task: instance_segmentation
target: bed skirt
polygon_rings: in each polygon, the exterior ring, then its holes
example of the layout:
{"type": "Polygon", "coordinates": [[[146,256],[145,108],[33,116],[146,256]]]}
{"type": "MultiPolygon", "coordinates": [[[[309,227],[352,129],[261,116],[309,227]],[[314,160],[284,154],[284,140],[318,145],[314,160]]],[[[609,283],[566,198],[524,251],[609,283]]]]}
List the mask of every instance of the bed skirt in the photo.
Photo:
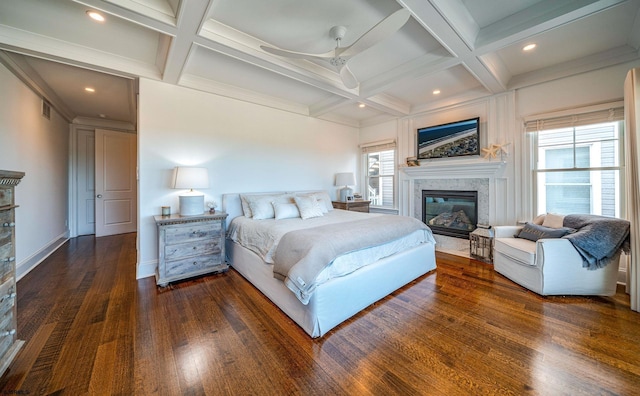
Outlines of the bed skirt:
{"type": "Polygon", "coordinates": [[[227,239],[226,248],[229,264],[258,289],[312,337],[320,337],[336,326],[368,306],[424,274],[435,269],[435,244],[425,243],[406,251],[401,252],[366,266],[348,275],[330,280],[318,286],[307,305],[302,304],[283,282],[273,277],[273,266],[265,263],[257,254],[227,239]]]}

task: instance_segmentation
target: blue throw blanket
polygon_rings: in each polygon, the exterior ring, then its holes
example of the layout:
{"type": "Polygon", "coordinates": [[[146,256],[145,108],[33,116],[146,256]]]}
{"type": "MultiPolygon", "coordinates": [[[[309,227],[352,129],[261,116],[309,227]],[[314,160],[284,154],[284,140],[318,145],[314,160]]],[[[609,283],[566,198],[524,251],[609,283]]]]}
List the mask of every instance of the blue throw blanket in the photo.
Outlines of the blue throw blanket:
{"type": "Polygon", "coordinates": [[[564,216],[563,226],[566,227],[576,229],[577,231],[563,237],[571,242],[583,259],[583,267],[592,270],[605,267],[621,248],[627,254],[630,248],[630,222],[626,220],[595,215],[575,214],[564,216]]]}

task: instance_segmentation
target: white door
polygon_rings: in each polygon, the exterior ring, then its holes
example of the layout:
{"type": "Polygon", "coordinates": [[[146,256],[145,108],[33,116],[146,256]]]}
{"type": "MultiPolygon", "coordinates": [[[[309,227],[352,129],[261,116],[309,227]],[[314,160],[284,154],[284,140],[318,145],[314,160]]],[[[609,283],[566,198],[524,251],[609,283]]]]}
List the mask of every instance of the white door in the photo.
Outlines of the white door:
{"type": "Polygon", "coordinates": [[[95,233],[97,237],[109,235],[133,232],[137,231],[137,197],[136,168],[137,164],[136,155],[136,134],[95,129],[95,210],[96,222],[95,233]]]}
{"type": "Polygon", "coordinates": [[[78,129],[76,141],[77,161],[76,165],[77,189],[77,235],[90,235],[95,234],[95,139],[93,130],[78,129]]]}

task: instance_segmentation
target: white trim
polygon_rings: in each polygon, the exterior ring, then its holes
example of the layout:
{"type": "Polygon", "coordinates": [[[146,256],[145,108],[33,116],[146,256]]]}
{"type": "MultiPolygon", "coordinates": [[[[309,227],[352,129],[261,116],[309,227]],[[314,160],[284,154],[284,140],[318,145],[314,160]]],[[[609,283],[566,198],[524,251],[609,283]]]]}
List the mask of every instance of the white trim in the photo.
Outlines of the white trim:
{"type": "Polygon", "coordinates": [[[143,278],[155,276],[157,265],[158,267],[158,260],[154,259],[143,263],[138,263],[136,267],[136,279],[141,279],[143,278]]]}
{"type": "Polygon", "coordinates": [[[20,263],[16,265],[16,280],[18,281],[27,274],[69,240],[67,233],[66,232],[59,235],[42,248],[24,260],[20,263]]]}

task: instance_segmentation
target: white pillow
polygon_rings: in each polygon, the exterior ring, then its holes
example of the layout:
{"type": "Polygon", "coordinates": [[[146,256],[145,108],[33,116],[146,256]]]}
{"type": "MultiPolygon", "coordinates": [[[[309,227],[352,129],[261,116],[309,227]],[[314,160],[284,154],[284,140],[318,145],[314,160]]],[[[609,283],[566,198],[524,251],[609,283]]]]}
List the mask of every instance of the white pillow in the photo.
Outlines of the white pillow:
{"type": "Polygon", "coordinates": [[[249,203],[250,209],[252,213],[252,218],[257,220],[264,219],[275,218],[275,213],[272,204],[275,197],[271,196],[262,196],[264,197],[249,198],[249,203]]]}
{"type": "Polygon", "coordinates": [[[301,196],[312,196],[316,198],[319,202],[323,213],[327,213],[329,211],[333,210],[332,200],[327,192],[323,191],[317,191],[319,192],[307,193],[300,193],[296,195],[301,196]]]}
{"type": "Polygon", "coordinates": [[[542,224],[542,226],[552,228],[562,228],[563,226],[563,221],[565,216],[563,215],[551,213],[547,213],[542,224]]]}
{"type": "Polygon", "coordinates": [[[248,218],[252,218],[252,215],[248,200],[247,201],[247,197],[244,195],[240,195],[241,203],[241,204],[243,211],[244,216],[248,218]]]}
{"type": "Polygon", "coordinates": [[[319,203],[317,199],[313,196],[297,196],[293,198],[298,208],[302,219],[307,219],[315,217],[322,217],[323,213],[319,203]]]}
{"type": "Polygon", "coordinates": [[[300,218],[300,213],[298,208],[295,203],[283,203],[273,202],[272,204],[274,209],[275,215],[276,220],[282,219],[293,218],[300,218]]]}
{"type": "Polygon", "coordinates": [[[277,193],[273,194],[249,194],[241,195],[241,200],[243,203],[243,213],[244,211],[246,216],[257,220],[275,218],[275,213],[273,207],[272,202],[293,203],[291,194],[283,193],[277,193]],[[245,201],[251,216],[247,216],[247,212],[245,212],[244,205],[245,201]]]}

